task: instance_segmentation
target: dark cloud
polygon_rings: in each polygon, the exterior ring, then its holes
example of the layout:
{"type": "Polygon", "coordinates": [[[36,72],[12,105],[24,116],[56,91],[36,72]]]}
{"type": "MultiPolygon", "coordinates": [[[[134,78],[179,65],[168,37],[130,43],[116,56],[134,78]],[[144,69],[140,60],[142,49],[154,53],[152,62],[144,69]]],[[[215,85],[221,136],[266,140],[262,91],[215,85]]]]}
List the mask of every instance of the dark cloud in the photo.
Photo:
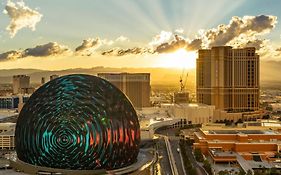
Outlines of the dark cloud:
{"type": "Polygon", "coordinates": [[[68,53],[71,52],[69,48],[65,46],[59,44],[55,42],[51,42],[43,45],[39,45],[33,48],[29,48],[24,51],[24,57],[30,56],[37,57],[43,57],[52,56],[63,55],[68,53]]]}
{"type": "Polygon", "coordinates": [[[277,48],[276,51],[281,52],[281,48],[277,48]]]}
{"type": "Polygon", "coordinates": [[[259,50],[265,47],[265,46],[268,41],[269,40],[254,39],[255,40],[239,39],[238,41],[230,43],[229,45],[234,47],[235,48],[251,47],[255,47],[257,51],[258,50],[259,50]]]}
{"type": "Polygon", "coordinates": [[[201,39],[195,39],[189,43],[188,44],[186,47],[187,50],[196,50],[201,49],[202,45],[202,43],[203,43],[201,39]]]}
{"type": "Polygon", "coordinates": [[[160,53],[168,53],[173,52],[179,49],[193,50],[197,50],[201,48],[202,40],[200,39],[194,39],[194,40],[190,42],[186,41],[183,37],[176,35],[173,41],[169,42],[163,43],[156,47],[155,52],[160,53]]]}
{"type": "Polygon", "coordinates": [[[257,39],[253,41],[249,41],[243,46],[246,47],[255,47],[257,51],[258,50],[259,50],[264,47],[265,43],[263,42],[266,40],[264,40],[257,39]]]}
{"type": "Polygon", "coordinates": [[[146,48],[134,47],[135,48],[124,49],[116,48],[106,51],[105,51],[101,53],[102,55],[111,56],[118,56],[135,55],[140,55],[150,53],[151,55],[152,51],[151,50],[146,48]]]}
{"type": "Polygon", "coordinates": [[[201,38],[203,38],[205,42],[206,47],[225,45],[237,37],[241,36],[242,34],[251,37],[255,35],[260,35],[268,32],[275,27],[275,25],[277,22],[277,17],[275,16],[271,16],[261,15],[259,16],[246,16],[242,18],[238,17],[233,17],[228,25],[220,25],[216,28],[212,29],[206,31],[201,34],[201,38]]]}
{"type": "Polygon", "coordinates": [[[102,45],[102,41],[99,38],[93,39],[90,38],[90,39],[83,40],[82,44],[75,49],[75,52],[81,55],[90,55],[98,48],[102,45]]]}
{"type": "Polygon", "coordinates": [[[15,59],[22,58],[22,52],[20,51],[16,51],[12,50],[14,51],[10,51],[3,53],[0,54],[0,61],[17,60],[15,59]]]}
{"type": "Polygon", "coordinates": [[[45,57],[52,56],[65,55],[72,52],[71,51],[71,50],[65,46],[59,44],[55,42],[51,42],[43,45],[39,45],[33,48],[30,48],[26,49],[23,51],[17,50],[19,51],[14,50],[3,53],[0,54],[0,61],[6,61],[20,59],[26,57],[45,57]]]}

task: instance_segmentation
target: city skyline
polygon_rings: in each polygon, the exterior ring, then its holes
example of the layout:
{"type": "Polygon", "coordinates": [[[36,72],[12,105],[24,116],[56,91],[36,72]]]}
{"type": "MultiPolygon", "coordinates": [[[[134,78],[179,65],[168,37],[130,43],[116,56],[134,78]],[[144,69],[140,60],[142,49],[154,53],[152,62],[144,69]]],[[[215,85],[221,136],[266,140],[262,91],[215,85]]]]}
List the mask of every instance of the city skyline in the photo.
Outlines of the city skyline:
{"type": "Polygon", "coordinates": [[[68,175],[81,174],[182,175],[260,174],[267,175],[281,174],[281,79],[281,22],[280,0],[121,0],[86,0],[82,1],[68,0],[4,0],[0,4],[0,173],[13,175],[30,174],[63,174],[68,175]]]}
{"type": "Polygon", "coordinates": [[[209,48],[216,45],[229,45],[235,47],[255,46],[261,56],[261,60],[272,60],[281,61],[280,36],[281,25],[277,22],[281,15],[277,5],[281,3],[275,0],[267,2],[261,0],[251,1],[237,0],[230,5],[228,0],[213,2],[205,0],[196,1],[184,0],[174,2],[162,0],[154,1],[134,1],[124,0],[116,2],[112,0],[102,1],[85,1],[81,2],[69,1],[47,1],[49,2],[25,0],[26,1],[3,1],[0,7],[1,11],[0,34],[1,39],[0,58],[1,62],[0,69],[23,68],[35,68],[49,70],[56,70],[72,68],[88,68],[97,66],[116,67],[154,67],[195,68],[197,50],[201,48],[209,48]]]}

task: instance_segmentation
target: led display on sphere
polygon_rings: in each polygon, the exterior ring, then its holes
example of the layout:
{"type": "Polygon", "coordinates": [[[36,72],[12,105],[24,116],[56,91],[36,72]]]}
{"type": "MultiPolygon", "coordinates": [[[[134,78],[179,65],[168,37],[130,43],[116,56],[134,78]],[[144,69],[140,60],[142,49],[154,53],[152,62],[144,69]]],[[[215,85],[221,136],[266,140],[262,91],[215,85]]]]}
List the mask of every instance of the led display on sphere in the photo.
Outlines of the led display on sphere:
{"type": "Polygon", "coordinates": [[[117,88],[107,81],[95,76],[85,75],[68,75],[53,80],[40,87],[30,98],[21,111],[16,126],[15,136],[16,138],[16,149],[17,155],[20,160],[30,164],[39,166],[63,169],[83,170],[104,169],[110,170],[127,166],[137,161],[140,139],[140,127],[136,113],[132,105],[125,95],[117,88]]]}

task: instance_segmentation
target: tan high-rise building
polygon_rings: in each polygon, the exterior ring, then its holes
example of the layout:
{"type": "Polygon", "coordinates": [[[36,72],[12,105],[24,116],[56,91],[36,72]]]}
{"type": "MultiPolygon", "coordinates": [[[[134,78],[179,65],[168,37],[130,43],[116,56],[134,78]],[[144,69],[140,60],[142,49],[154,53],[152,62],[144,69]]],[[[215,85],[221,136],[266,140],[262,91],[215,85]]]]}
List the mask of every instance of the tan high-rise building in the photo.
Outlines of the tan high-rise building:
{"type": "Polygon", "coordinates": [[[148,73],[99,73],[98,76],[107,80],[117,87],[118,88],[124,93],[125,93],[130,100],[136,108],[149,107],[150,105],[150,74],[148,73]]]}
{"type": "Polygon", "coordinates": [[[30,77],[26,75],[17,75],[13,76],[13,93],[16,94],[23,93],[21,92],[26,90],[24,89],[29,89],[30,87],[30,77]]]}
{"type": "Polygon", "coordinates": [[[209,50],[206,49],[198,51],[197,68],[197,101],[204,104],[213,105],[218,109],[230,112],[235,112],[254,111],[259,109],[260,74],[259,55],[257,55],[254,48],[232,49],[232,47],[226,46],[222,46],[220,47],[214,47],[209,50]]]}

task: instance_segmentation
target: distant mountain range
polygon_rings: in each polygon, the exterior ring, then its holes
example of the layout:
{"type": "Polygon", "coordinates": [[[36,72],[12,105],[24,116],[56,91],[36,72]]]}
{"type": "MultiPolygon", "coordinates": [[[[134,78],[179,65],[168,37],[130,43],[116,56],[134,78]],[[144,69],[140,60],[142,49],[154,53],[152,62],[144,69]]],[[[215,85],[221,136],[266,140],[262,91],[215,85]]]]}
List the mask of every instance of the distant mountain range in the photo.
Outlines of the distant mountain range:
{"type": "MultiPolygon", "coordinates": [[[[151,72],[151,81],[152,85],[162,85],[166,84],[171,85],[175,85],[179,84],[179,79],[183,72],[184,71],[180,69],[162,68],[119,68],[97,67],[92,67],[94,68],[86,69],[82,68],[62,70],[56,71],[43,70],[33,69],[18,69],[0,70],[0,83],[3,84],[12,83],[12,75],[25,74],[31,76],[31,83],[40,83],[42,77],[45,77],[47,81],[51,75],[56,74],[61,76],[69,74],[88,74],[95,75],[101,72],[132,72],[130,73],[139,72],[151,72]]],[[[281,87],[281,61],[261,61],[261,85],[264,87],[281,87]]],[[[189,75],[187,81],[187,86],[195,87],[195,69],[191,70],[185,70],[184,75],[188,71],[189,75]]]]}

